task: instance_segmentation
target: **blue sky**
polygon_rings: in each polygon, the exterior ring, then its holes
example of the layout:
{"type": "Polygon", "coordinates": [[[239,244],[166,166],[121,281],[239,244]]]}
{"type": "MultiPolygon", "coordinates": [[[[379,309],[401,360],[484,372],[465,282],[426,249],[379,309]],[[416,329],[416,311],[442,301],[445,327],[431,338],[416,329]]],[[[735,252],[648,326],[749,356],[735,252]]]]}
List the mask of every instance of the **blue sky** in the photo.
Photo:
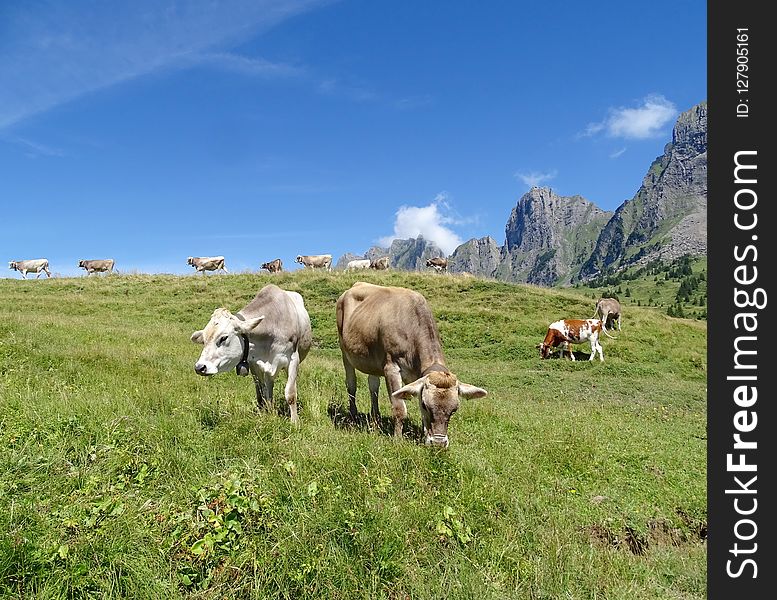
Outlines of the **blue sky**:
{"type": "MultiPolygon", "coordinates": [[[[509,212],[531,184],[546,185],[563,195],[579,194],[610,211],[635,194],[652,160],[662,152],[677,114],[706,99],[706,3],[701,1],[606,2],[552,2],[241,0],[36,1],[0,3],[0,259],[48,258],[55,273],[76,275],[78,259],[113,257],[119,271],[190,273],[185,257],[223,254],[231,271],[257,270],[261,263],[278,257],[292,270],[296,254],[362,252],[379,242],[424,233],[449,251],[460,241],[491,234],[501,245],[509,212]]],[[[0,276],[19,276],[3,268],[0,276]]]]}

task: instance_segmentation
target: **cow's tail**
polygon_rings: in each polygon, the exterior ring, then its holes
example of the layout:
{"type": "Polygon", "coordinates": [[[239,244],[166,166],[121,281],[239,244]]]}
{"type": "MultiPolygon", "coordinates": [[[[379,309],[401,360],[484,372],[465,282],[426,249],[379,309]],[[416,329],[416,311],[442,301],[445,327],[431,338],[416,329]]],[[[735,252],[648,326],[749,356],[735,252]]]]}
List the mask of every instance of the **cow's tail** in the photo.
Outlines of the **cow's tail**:
{"type": "Polygon", "coordinates": [[[604,321],[602,323],[602,330],[606,336],[614,340],[617,339],[619,338],[613,336],[608,333],[606,329],[606,325],[604,321]]]}

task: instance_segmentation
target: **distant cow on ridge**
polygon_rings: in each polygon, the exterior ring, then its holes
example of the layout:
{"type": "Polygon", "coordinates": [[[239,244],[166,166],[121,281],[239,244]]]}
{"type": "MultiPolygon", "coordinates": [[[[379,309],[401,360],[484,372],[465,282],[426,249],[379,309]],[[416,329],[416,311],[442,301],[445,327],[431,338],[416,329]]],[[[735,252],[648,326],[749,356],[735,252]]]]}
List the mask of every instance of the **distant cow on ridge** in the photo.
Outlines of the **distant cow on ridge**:
{"type": "Polygon", "coordinates": [[[107,259],[103,260],[80,260],[78,264],[78,268],[84,268],[88,275],[98,272],[112,272],[115,264],[114,259],[107,259]]]}
{"type": "Polygon", "coordinates": [[[349,271],[369,268],[371,265],[371,261],[368,259],[355,259],[357,260],[352,260],[348,262],[345,268],[345,271],[349,271]]]}
{"type": "Polygon", "coordinates": [[[323,268],[331,272],[332,254],[326,254],[324,255],[298,255],[294,261],[301,264],[305,267],[313,269],[318,268],[323,268]]]}
{"type": "Polygon", "coordinates": [[[269,262],[264,263],[261,265],[261,269],[265,269],[271,273],[281,272],[284,269],[280,257],[269,262]]]}
{"type": "Polygon", "coordinates": [[[26,279],[27,272],[37,273],[36,278],[39,278],[41,273],[45,273],[47,277],[51,277],[48,260],[44,258],[40,259],[33,259],[8,262],[10,270],[15,270],[21,273],[23,278],[26,279]]]}
{"type": "Polygon", "coordinates": [[[390,258],[387,256],[385,256],[372,260],[369,266],[370,269],[379,270],[385,270],[389,269],[390,265],[390,258]]]}
{"type": "Polygon", "coordinates": [[[443,272],[447,272],[448,262],[447,258],[439,257],[435,257],[427,260],[425,265],[428,267],[432,267],[439,273],[443,272]]]}
{"type": "Polygon", "coordinates": [[[190,257],[187,258],[187,264],[193,266],[198,272],[211,271],[223,270],[226,274],[228,272],[225,266],[225,260],[224,256],[202,257],[190,257]]]}

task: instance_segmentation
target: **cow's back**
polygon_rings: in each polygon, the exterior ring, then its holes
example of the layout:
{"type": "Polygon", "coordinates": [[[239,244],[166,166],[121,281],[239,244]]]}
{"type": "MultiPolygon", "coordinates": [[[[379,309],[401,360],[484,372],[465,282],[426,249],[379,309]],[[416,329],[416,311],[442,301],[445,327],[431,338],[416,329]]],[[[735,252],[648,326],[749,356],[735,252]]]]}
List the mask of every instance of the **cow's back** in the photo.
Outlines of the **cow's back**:
{"type": "Polygon", "coordinates": [[[301,359],[306,356],[312,344],[312,333],[310,319],[302,297],[299,293],[284,290],[273,284],[269,284],[261,289],[250,303],[238,312],[246,318],[254,318],[264,315],[265,318],[254,331],[254,335],[271,337],[277,340],[288,339],[292,340],[297,346],[301,359]]]}
{"type": "Polygon", "coordinates": [[[341,295],[337,302],[337,324],[341,349],[349,355],[372,363],[374,373],[380,375],[385,356],[390,355],[395,360],[401,357],[409,365],[419,367],[419,358],[423,353],[442,357],[439,334],[427,301],[421,294],[405,288],[385,287],[362,282],[358,282],[341,295]]]}

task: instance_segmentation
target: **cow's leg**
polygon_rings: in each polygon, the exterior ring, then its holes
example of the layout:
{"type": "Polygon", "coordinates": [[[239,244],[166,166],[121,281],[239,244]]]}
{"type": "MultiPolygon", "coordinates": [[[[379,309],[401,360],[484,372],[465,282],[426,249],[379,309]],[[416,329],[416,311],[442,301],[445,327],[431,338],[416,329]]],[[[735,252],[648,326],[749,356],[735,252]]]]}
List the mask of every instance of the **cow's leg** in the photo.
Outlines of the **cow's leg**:
{"type": "Polygon", "coordinates": [[[260,409],[264,408],[266,404],[265,390],[264,383],[264,373],[260,372],[256,372],[252,370],[252,377],[254,382],[256,395],[257,405],[260,409]]]}
{"type": "Polygon", "coordinates": [[[343,355],[343,363],[345,371],[347,393],[349,398],[349,407],[351,419],[355,422],[357,418],[356,391],[356,374],[354,368],[343,355]]]}
{"type": "Polygon", "coordinates": [[[399,398],[394,398],[393,393],[402,387],[402,380],[399,367],[390,361],[384,367],[384,374],[386,381],[390,399],[392,406],[392,410],[395,420],[395,437],[402,437],[403,425],[404,421],[407,415],[407,410],[405,401],[399,398]]]}
{"type": "Polygon", "coordinates": [[[276,370],[271,373],[264,371],[264,381],[265,397],[270,406],[270,407],[274,407],[274,383],[276,370]]]}
{"type": "MultiPolygon", "coordinates": [[[[564,346],[569,355],[569,356],[572,361],[576,361],[576,358],[575,358],[573,349],[569,342],[564,342],[564,346]]],[[[563,354],[562,352],[562,356],[563,358],[563,354]]]]}
{"type": "Polygon", "coordinates": [[[300,360],[298,351],[295,351],[292,356],[287,369],[288,377],[285,388],[285,397],[289,407],[291,422],[295,424],[299,424],[297,405],[297,377],[300,360]]]}
{"type": "Polygon", "coordinates": [[[380,376],[368,375],[368,382],[371,400],[371,419],[377,424],[379,423],[380,419],[378,400],[380,384],[380,376]]]}
{"type": "Polygon", "coordinates": [[[617,319],[618,326],[618,330],[620,333],[621,329],[621,316],[619,315],[617,319]]]}

